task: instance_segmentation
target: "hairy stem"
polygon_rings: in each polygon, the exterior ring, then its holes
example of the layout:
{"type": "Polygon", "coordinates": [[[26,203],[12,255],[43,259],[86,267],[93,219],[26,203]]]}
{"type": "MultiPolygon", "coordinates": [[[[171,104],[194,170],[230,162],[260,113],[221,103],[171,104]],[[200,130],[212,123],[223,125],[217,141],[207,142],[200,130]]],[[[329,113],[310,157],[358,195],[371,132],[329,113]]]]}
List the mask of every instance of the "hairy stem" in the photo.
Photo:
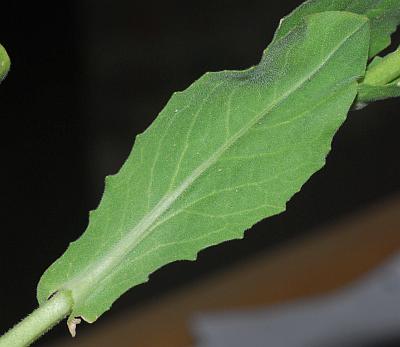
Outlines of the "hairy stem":
{"type": "Polygon", "coordinates": [[[0,347],[18,347],[27,346],[33,342],[70,313],[73,302],[70,293],[65,291],[62,291],[55,294],[54,296],[7,332],[0,339],[0,347]]]}

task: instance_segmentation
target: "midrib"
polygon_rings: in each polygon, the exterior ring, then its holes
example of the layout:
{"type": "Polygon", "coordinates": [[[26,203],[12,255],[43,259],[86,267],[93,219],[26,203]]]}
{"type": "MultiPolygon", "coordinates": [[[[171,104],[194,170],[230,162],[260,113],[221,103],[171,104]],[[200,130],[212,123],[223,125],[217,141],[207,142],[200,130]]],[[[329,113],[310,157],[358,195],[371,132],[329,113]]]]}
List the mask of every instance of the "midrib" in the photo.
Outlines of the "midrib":
{"type": "Polygon", "coordinates": [[[360,26],[343,39],[325,58],[318,66],[279,98],[251,120],[248,125],[237,132],[208,159],[198,166],[190,176],[185,179],[179,187],[172,192],[164,196],[154,208],[146,215],[142,219],[135,227],[100,259],[73,278],[66,283],[63,288],[71,290],[73,295],[74,301],[78,301],[91,292],[93,287],[99,287],[99,283],[106,279],[112,272],[123,260],[126,255],[145,238],[146,238],[153,229],[152,227],[157,221],[190,186],[205,172],[216,163],[221,156],[239,139],[244,135],[258,122],[269,113],[284,102],[308,81],[321,71],[321,70],[346,42],[350,38],[362,28],[360,26]]]}

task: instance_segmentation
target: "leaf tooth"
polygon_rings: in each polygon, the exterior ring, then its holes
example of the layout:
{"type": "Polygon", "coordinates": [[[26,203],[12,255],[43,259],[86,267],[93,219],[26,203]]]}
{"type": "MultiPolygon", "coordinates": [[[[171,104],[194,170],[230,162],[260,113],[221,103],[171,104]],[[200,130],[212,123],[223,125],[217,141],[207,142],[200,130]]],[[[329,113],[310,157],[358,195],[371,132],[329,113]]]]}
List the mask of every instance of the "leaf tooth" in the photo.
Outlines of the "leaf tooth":
{"type": "Polygon", "coordinates": [[[105,185],[107,188],[107,186],[112,184],[113,179],[114,175],[109,175],[105,176],[105,185]]]}
{"type": "MultiPolygon", "coordinates": [[[[199,255],[199,253],[208,248],[216,246],[220,244],[222,242],[218,241],[216,241],[209,244],[208,245],[192,254],[188,254],[176,260],[181,260],[186,261],[184,260],[191,261],[196,261],[199,255]]],[[[240,230],[239,232],[233,233],[229,240],[240,240],[244,238],[245,231],[240,230]]]]}
{"type": "Polygon", "coordinates": [[[245,235],[245,231],[240,231],[231,239],[234,240],[241,240],[243,239],[245,235]]]}
{"type": "Polygon", "coordinates": [[[182,260],[192,261],[196,261],[198,257],[199,252],[195,252],[197,253],[187,255],[182,258],[182,260]]]}
{"type": "Polygon", "coordinates": [[[95,218],[96,214],[97,216],[97,211],[99,210],[95,209],[92,209],[94,210],[90,210],[89,213],[89,221],[90,221],[95,218]]]}
{"type": "Polygon", "coordinates": [[[137,134],[134,139],[134,142],[137,146],[143,139],[144,135],[143,131],[142,133],[137,134]]]}
{"type": "Polygon", "coordinates": [[[178,96],[184,92],[182,91],[175,91],[172,93],[172,97],[177,96],[178,96]]]}

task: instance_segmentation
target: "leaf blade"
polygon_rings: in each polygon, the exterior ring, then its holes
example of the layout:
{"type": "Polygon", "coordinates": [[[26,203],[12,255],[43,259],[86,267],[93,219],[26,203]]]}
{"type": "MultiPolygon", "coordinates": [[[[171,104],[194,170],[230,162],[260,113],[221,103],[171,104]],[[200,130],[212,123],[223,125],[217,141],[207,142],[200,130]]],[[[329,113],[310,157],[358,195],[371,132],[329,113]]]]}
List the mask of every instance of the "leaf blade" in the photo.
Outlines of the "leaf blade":
{"type": "Polygon", "coordinates": [[[391,41],[390,35],[395,32],[397,27],[400,23],[400,0],[309,0],[303,3],[287,16],[281,20],[279,27],[275,33],[274,40],[281,38],[293,29],[305,16],[326,11],[345,11],[366,16],[370,19],[371,31],[369,57],[371,58],[390,45],[391,41]]]}
{"type": "Polygon", "coordinates": [[[91,214],[88,229],[44,274],[38,286],[38,300],[43,302],[56,291],[62,289],[70,290],[74,298],[74,306],[71,317],[80,316],[91,323],[107,310],[114,300],[131,287],[146,281],[149,274],[170,261],[193,258],[202,248],[230,239],[242,237],[244,231],[260,220],[284,210],[286,202],[316,170],[322,167],[334,134],[342,122],[357,92],[357,78],[363,74],[367,59],[369,34],[367,18],[347,13],[327,12],[310,16],[288,36],[270,46],[258,66],[243,72],[231,71],[206,74],[185,91],[174,95],[154,123],[137,139],[131,155],[118,174],[106,180],[105,193],[97,210],[91,214]]]}

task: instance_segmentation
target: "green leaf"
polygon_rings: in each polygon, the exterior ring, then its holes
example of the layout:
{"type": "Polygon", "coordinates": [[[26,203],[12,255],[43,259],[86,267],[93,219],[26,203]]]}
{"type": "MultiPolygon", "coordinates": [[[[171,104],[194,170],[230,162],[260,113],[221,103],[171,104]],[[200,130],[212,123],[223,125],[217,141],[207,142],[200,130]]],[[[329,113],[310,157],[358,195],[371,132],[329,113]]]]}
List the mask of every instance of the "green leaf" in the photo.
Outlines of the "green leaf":
{"type": "Polygon", "coordinates": [[[285,18],[283,18],[273,40],[278,39],[285,35],[297,25],[305,16],[326,11],[346,11],[366,16],[370,19],[371,33],[369,57],[373,57],[391,44],[390,35],[396,31],[396,27],[400,24],[400,0],[308,0],[301,5],[285,18]]]}
{"type": "Polygon", "coordinates": [[[0,43],[0,84],[6,76],[9,70],[10,66],[10,60],[8,55],[6,51],[2,45],[0,43]]]}
{"type": "Polygon", "coordinates": [[[265,53],[259,65],[244,71],[226,71],[206,74],[183,92],[175,93],[152,125],[137,138],[132,152],[118,174],[107,177],[104,194],[98,208],[90,214],[88,228],[78,241],[71,243],[67,250],[43,275],[38,286],[38,299],[41,304],[58,290],[70,291],[75,303],[68,323],[74,329],[73,318],[80,316],[89,322],[95,321],[121,295],[130,288],[146,281],[151,273],[170,262],[178,260],[194,260],[201,249],[231,239],[243,238],[243,232],[262,219],[284,211],[286,203],[314,173],[324,165],[333,136],[344,120],[357,92],[357,79],[365,73],[369,44],[369,22],[366,17],[344,12],[326,12],[307,17],[287,35],[281,39],[276,39],[265,53]]]}
{"type": "Polygon", "coordinates": [[[358,101],[355,108],[360,109],[364,107],[369,103],[372,102],[400,96],[400,78],[390,83],[382,86],[377,86],[365,84],[360,84],[359,88],[358,97],[357,96],[358,101]]]}
{"type": "MultiPolygon", "coordinates": [[[[389,83],[382,85],[374,85],[367,83],[360,83],[358,90],[357,101],[355,105],[355,109],[361,109],[368,105],[368,103],[385,99],[399,97],[400,95],[400,78],[398,78],[393,81],[389,83]]],[[[371,71],[371,68],[376,67],[380,63],[384,61],[384,58],[379,57],[375,57],[369,65],[367,71],[371,71]]]]}
{"type": "Polygon", "coordinates": [[[378,57],[372,61],[372,62],[368,67],[362,83],[373,85],[384,85],[391,82],[396,79],[400,77],[400,48],[382,58],[378,57]]]}
{"type": "Polygon", "coordinates": [[[364,79],[359,85],[359,89],[355,106],[356,109],[360,109],[366,106],[368,103],[400,96],[400,47],[397,50],[383,57],[376,56],[368,66],[364,79]]]}

